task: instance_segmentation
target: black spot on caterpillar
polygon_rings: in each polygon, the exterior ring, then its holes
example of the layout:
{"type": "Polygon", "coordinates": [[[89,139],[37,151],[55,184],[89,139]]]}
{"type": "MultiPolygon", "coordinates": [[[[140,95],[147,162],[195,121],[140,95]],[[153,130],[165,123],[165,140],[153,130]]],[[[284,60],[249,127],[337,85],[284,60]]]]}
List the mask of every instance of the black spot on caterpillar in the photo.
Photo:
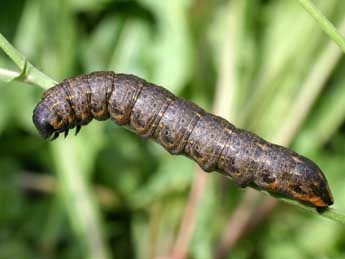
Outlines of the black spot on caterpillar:
{"type": "Polygon", "coordinates": [[[33,122],[40,133],[45,139],[50,137],[57,138],[63,131],[66,137],[69,129],[76,127],[77,134],[82,126],[88,124],[92,119],[103,120],[110,118],[119,125],[127,125],[136,133],[146,138],[152,138],[172,154],[182,154],[196,161],[205,172],[217,171],[231,178],[242,187],[249,186],[278,194],[285,195],[298,201],[318,208],[327,207],[333,204],[333,198],[324,174],[314,162],[284,147],[267,142],[254,134],[237,128],[223,118],[208,113],[190,101],[177,97],[162,87],[149,83],[133,75],[117,74],[110,72],[95,72],[87,75],[81,75],[67,79],[46,91],[33,113],[33,122]]]}

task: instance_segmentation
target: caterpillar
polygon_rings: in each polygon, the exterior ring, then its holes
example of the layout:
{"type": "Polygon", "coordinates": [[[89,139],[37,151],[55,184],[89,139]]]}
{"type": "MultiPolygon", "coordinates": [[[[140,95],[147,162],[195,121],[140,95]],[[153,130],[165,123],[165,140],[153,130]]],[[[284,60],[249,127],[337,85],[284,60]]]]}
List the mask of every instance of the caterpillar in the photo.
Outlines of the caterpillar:
{"type": "Polygon", "coordinates": [[[80,131],[81,127],[89,123],[92,119],[105,120],[109,118],[117,124],[127,126],[137,134],[145,138],[152,138],[173,155],[182,154],[196,161],[203,170],[207,172],[216,171],[228,176],[241,187],[250,187],[289,197],[307,205],[318,208],[328,207],[333,204],[333,197],[324,174],[316,164],[307,158],[281,146],[270,143],[250,132],[237,128],[225,119],[209,113],[190,101],[177,97],[167,90],[133,75],[119,74],[112,72],[99,71],[70,78],[44,92],[41,100],[34,109],[33,116],[33,122],[42,137],[56,139],[60,133],[65,133],[65,138],[68,134],[69,129],[76,128],[76,135],[80,131]]]}

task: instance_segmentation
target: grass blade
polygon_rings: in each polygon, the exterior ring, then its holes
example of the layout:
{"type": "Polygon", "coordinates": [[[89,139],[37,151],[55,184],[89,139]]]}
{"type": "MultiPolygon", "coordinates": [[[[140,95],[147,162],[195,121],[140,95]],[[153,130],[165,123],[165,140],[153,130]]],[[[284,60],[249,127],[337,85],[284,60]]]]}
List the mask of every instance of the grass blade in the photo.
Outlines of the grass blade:
{"type": "Polygon", "coordinates": [[[299,2],[303,7],[315,20],[320,26],[327,35],[337,43],[337,44],[345,53],[345,39],[335,27],[310,0],[298,0],[299,2]]]}

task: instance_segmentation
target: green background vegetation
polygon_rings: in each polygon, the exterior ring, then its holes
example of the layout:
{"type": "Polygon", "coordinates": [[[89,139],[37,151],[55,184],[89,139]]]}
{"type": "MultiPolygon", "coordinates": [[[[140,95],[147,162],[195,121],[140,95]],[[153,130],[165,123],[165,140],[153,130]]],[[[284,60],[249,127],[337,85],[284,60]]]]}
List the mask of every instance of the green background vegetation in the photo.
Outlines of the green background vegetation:
{"type": "MultiPolygon", "coordinates": [[[[70,76],[97,70],[107,70],[135,74],[167,88],[177,95],[193,100],[205,109],[226,117],[236,125],[250,130],[271,141],[289,146],[317,162],[326,174],[335,198],[334,208],[345,212],[345,63],[340,48],[322,31],[322,27],[298,4],[309,1],[261,0],[174,0],[168,1],[146,0],[129,1],[103,0],[67,0],[55,1],[33,0],[13,0],[0,3],[0,32],[33,64],[48,76],[58,81],[70,76]]],[[[305,210],[275,200],[261,193],[238,188],[230,181],[215,172],[202,180],[194,162],[180,156],[171,156],[155,143],[141,138],[123,128],[108,122],[93,122],[82,129],[80,135],[49,142],[41,139],[32,123],[32,112],[42,93],[42,88],[19,81],[0,82],[0,258],[156,258],[179,254],[182,245],[174,245],[177,237],[192,237],[190,244],[184,241],[189,258],[238,258],[345,258],[345,226],[305,210]],[[189,235],[186,229],[179,230],[190,192],[199,195],[192,212],[187,215],[195,226],[189,235]],[[205,183],[200,190],[190,187],[201,181],[205,183]],[[225,233],[234,238],[232,243],[226,238],[225,233]],[[226,250],[221,252],[221,244],[225,244],[226,250]]],[[[340,31],[345,34],[345,1],[315,0],[315,4],[340,31]]],[[[11,71],[19,71],[10,58],[0,51],[0,79],[11,78],[11,71]]],[[[40,87],[49,87],[51,83],[48,78],[40,87]]],[[[31,67],[28,63],[25,67],[31,73],[31,67]]]]}

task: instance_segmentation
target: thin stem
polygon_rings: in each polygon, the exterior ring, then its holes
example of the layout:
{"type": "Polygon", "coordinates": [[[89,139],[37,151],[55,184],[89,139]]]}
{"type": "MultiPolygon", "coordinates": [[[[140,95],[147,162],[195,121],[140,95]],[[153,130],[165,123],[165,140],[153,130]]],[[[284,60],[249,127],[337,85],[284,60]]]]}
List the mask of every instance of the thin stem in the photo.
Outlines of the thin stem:
{"type": "Polygon", "coordinates": [[[25,60],[26,60],[24,56],[8,42],[6,38],[0,33],[0,46],[3,50],[9,57],[19,68],[23,69],[25,65],[25,60]]]}
{"type": "Polygon", "coordinates": [[[315,208],[309,207],[301,204],[296,201],[285,198],[278,198],[281,200],[285,202],[293,205],[315,214],[316,213],[322,217],[325,218],[335,221],[336,221],[344,225],[345,225],[345,212],[337,210],[333,208],[327,208],[321,211],[322,212],[317,212],[315,208]]]}
{"type": "Polygon", "coordinates": [[[303,7],[315,20],[320,26],[327,35],[337,43],[337,44],[345,53],[345,40],[344,38],[339,32],[336,28],[322,13],[310,0],[298,0],[299,2],[303,7]]]}
{"type": "MultiPolygon", "coordinates": [[[[0,80],[7,82],[9,82],[13,80],[16,80],[16,78],[20,77],[20,72],[10,70],[2,68],[0,68],[0,80]]],[[[39,86],[32,76],[33,75],[29,75],[21,81],[28,84],[35,85],[39,86]]]]}
{"type": "MultiPolygon", "coordinates": [[[[30,63],[27,60],[12,44],[8,42],[6,38],[0,33],[0,47],[9,57],[21,70],[17,77],[10,79],[16,79],[20,80],[24,82],[28,81],[32,84],[34,84],[46,89],[56,84],[56,82],[36,68],[30,63]]],[[[5,75],[2,79],[8,80],[5,75]]],[[[1,72],[6,74],[5,70],[1,72]]],[[[9,74],[7,71],[7,77],[9,74]]]]}
{"type": "MultiPolygon", "coordinates": [[[[276,199],[295,206],[310,212],[314,214],[316,214],[324,218],[330,219],[331,220],[336,221],[344,225],[345,225],[345,212],[332,208],[329,207],[322,209],[318,212],[316,208],[305,205],[302,204],[297,201],[284,197],[273,197],[276,198],[276,199]]],[[[267,195],[271,196],[268,192],[264,191],[260,191],[263,193],[267,195]]]]}

